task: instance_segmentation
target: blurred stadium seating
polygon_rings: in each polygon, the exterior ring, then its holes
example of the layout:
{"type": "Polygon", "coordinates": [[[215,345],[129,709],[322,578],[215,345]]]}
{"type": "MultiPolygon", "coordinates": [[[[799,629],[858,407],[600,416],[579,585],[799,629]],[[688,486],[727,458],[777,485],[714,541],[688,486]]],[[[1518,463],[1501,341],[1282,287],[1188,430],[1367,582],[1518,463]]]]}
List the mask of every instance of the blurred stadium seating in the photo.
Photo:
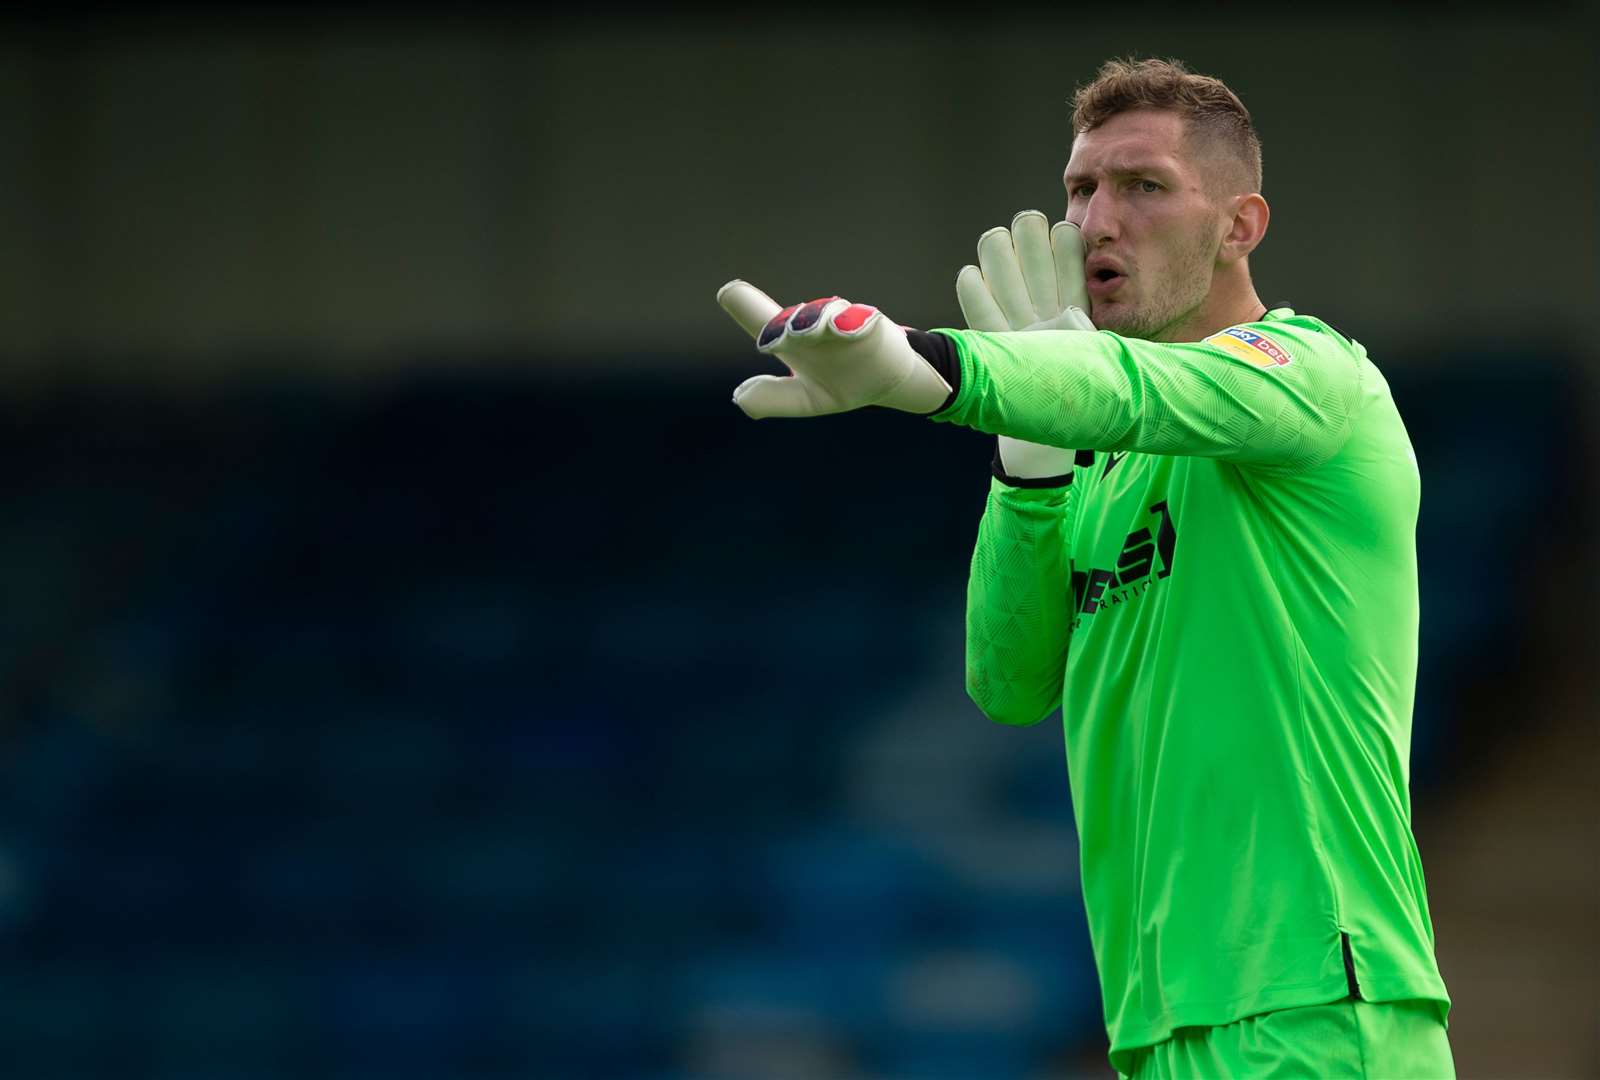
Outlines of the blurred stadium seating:
{"type": "MultiPolygon", "coordinates": [[[[1073,1076],[1103,1068],[1099,1001],[1077,889],[1076,855],[1057,719],[1023,730],[989,725],[962,695],[961,619],[966,562],[987,482],[985,440],[895,414],[751,425],[728,404],[725,385],[678,376],[541,380],[491,369],[345,386],[283,381],[174,392],[61,382],[12,399],[0,429],[6,492],[0,546],[5,828],[0,834],[0,941],[10,991],[0,1017],[0,1050],[16,1075],[204,1078],[527,1076],[1073,1076]]],[[[1527,690],[1528,653],[1559,630],[1528,590],[1579,543],[1568,520],[1581,420],[1563,357],[1499,354],[1462,358],[1446,378],[1391,378],[1423,465],[1423,642],[1413,783],[1424,822],[1481,763],[1500,704],[1527,690]]],[[[1455,943],[1440,935],[1447,980],[1455,943]]]]}

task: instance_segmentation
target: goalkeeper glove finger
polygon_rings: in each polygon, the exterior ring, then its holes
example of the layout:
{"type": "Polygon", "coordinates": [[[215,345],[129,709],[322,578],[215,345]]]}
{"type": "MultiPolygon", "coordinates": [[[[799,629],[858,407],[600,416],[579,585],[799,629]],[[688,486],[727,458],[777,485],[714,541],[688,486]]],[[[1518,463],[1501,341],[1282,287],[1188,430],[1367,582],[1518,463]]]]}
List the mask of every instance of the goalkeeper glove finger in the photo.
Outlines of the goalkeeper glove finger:
{"type": "Polygon", "coordinates": [[[820,416],[876,405],[924,415],[940,410],[951,395],[951,386],[908,342],[905,331],[875,308],[833,296],[783,308],[754,286],[737,279],[724,284],[717,294],[719,304],[756,340],[758,351],[780,358],[791,370],[791,376],[756,375],[737,386],[732,399],[751,418],[820,416]]]}
{"type": "MultiPolygon", "coordinates": [[[[1064,221],[1049,229],[1045,215],[1033,209],[1016,214],[1009,229],[1000,226],[983,233],[978,242],[979,265],[962,267],[957,279],[958,300],[969,328],[988,331],[1095,330],[1086,313],[1089,305],[1084,279],[1084,250],[1078,227],[1064,221]]],[[[1071,474],[1075,452],[998,435],[995,471],[1004,480],[1063,479],[1071,474]]]]}
{"type": "Polygon", "coordinates": [[[1042,212],[1031,210],[1015,214],[1010,228],[999,226],[982,233],[977,244],[979,267],[980,281],[1005,319],[1004,325],[990,328],[1020,330],[1053,317],[1059,312],[1054,264],[1051,254],[1047,220],[1042,212]]]}
{"type": "Polygon", "coordinates": [[[1010,228],[997,227],[982,234],[978,242],[979,265],[964,266],[957,277],[957,297],[969,328],[989,331],[1059,329],[1094,330],[1087,314],[1089,307],[1083,265],[1085,253],[1078,228],[1065,220],[1046,230],[1046,216],[1035,209],[1017,213],[1010,228]]]}

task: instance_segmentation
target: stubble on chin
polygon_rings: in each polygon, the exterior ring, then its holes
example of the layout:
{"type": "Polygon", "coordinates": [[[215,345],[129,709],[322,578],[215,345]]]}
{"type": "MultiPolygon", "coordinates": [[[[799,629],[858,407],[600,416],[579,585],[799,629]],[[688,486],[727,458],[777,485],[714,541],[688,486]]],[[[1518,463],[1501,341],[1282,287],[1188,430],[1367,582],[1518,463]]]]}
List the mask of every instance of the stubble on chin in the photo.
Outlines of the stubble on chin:
{"type": "Polygon", "coordinates": [[[1092,320],[1098,329],[1110,331],[1126,338],[1150,340],[1167,324],[1168,315],[1165,304],[1156,309],[1159,299],[1129,304],[1117,304],[1102,313],[1093,313],[1092,320]]]}
{"type": "Polygon", "coordinates": [[[1210,236],[1202,234],[1198,236],[1177,271],[1138,302],[1106,313],[1104,323],[1097,314],[1092,317],[1097,328],[1111,331],[1123,337],[1145,340],[1165,340],[1162,335],[1187,319],[1203,306],[1211,288],[1211,272],[1215,259],[1215,251],[1210,236]]]}
{"type": "Polygon", "coordinates": [[[1098,329],[1111,331],[1123,337],[1135,339],[1150,339],[1154,330],[1159,329],[1159,325],[1153,324],[1146,305],[1136,305],[1130,306],[1118,305],[1119,310],[1108,311],[1104,317],[1097,317],[1093,320],[1098,329]]]}

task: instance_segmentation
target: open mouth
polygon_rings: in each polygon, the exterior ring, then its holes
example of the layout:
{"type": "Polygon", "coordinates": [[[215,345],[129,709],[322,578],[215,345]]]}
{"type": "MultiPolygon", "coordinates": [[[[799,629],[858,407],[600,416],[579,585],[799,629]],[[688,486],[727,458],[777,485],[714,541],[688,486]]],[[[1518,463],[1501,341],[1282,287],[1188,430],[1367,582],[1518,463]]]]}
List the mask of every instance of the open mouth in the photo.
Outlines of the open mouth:
{"type": "Polygon", "coordinates": [[[1126,279],[1124,275],[1114,270],[1103,268],[1090,275],[1086,283],[1090,293],[1094,295],[1106,295],[1118,288],[1126,279]]]}

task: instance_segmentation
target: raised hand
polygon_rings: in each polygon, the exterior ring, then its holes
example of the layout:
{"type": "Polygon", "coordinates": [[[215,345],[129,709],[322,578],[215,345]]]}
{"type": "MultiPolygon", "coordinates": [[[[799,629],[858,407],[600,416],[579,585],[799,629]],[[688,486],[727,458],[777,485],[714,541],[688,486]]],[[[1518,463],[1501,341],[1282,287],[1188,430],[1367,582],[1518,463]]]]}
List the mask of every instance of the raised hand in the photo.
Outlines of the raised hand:
{"type": "MultiPolygon", "coordinates": [[[[1085,290],[1084,249],[1078,227],[1062,220],[1051,229],[1044,214],[1034,209],[1017,213],[1009,229],[998,226],[983,233],[977,243],[979,264],[963,266],[957,277],[957,296],[969,329],[990,331],[1095,330],[1088,317],[1089,299],[1085,290]]],[[[1000,436],[997,443],[998,471],[1015,480],[1063,480],[1072,473],[1074,451],[1000,436]]]]}
{"type": "Polygon", "coordinates": [[[969,328],[990,331],[1058,329],[1094,330],[1088,317],[1089,301],[1085,286],[1083,244],[1077,227],[1063,220],[1050,228],[1044,214],[1034,209],[1017,213],[1010,228],[996,227],[982,234],[977,245],[979,264],[964,266],[957,276],[957,296],[969,328]]]}

